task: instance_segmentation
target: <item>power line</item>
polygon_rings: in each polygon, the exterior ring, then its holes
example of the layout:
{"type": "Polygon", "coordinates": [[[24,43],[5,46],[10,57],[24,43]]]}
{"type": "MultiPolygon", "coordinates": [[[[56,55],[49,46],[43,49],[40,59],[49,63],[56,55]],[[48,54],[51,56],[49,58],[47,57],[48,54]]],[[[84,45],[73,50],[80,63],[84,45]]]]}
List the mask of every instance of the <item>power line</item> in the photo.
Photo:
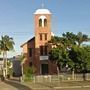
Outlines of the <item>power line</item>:
{"type": "Polygon", "coordinates": [[[26,35],[24,36],[28,35],[31,35],[33,33],[27,32],[0,32],[1,35],[6,34],[19,35],[26,35]]]}

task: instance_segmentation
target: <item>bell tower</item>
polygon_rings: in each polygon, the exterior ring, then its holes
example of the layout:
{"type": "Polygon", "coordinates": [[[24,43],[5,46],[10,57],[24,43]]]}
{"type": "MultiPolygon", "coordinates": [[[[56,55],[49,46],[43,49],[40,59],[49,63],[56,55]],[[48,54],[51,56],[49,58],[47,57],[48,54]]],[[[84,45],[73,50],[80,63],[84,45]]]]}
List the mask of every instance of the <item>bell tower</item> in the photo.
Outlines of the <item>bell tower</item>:
{"type": "Polygon", "coordinates": [[[39,48],[40,45],[43,45],[47,43],[51,38],[51,14],[49,10],[47,9],[40,9],[36,10],[36,12],[34,13],[35,17],[35,42],[36,46],[35,44],[36,48],[39,48]]]}
{"type": "Polygon", "coordinates": [[[42,75],[50,73],[49,72],[49,60],[48,53],[50,49],[49,48],[47,44],[50,39],[51,41],[51,12],[47,9],[38,9],[34,14],[35,17],[34,18],[35,22],[34,20],[35,24],[35,61],[37,69],[37,74],[42,74],[42,75]]]}

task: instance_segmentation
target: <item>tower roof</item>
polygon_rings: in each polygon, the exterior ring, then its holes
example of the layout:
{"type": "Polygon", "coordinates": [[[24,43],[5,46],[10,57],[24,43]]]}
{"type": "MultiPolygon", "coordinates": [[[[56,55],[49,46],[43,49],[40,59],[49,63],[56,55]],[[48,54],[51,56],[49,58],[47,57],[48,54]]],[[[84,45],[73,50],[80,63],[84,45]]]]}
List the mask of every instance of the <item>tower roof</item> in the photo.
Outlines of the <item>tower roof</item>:
{"type": "Polygon", "coordinates": [[[51,14],[51,12],[47,9],[37,9],[34,14],[51,14]]]}

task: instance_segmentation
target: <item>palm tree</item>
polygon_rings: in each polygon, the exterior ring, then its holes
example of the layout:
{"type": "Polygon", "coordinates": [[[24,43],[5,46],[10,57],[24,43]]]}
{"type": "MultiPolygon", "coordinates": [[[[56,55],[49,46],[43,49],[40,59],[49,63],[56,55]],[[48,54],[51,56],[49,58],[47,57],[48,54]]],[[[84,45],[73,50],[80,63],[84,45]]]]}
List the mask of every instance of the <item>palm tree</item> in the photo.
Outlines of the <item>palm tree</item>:
{"type": "Polygon", "coordinates": [[[3,69],[3,74],[5,78],[7,74],[7,51],[10,51],[14,49],[14,44],[15,44],[12,37],[10,37],[6,35],[5,36],[1,36],[0,45],[0,49],[3,55],[3,64],[4,62],[3,69]]]}
{"type": "Polygon", "coordinates": [[[77,36],[77,40],[76,40],[78,44],[79,47],[83,42],[90,41],[87,35],[86,34],[82,34],[82,32],[78,32],[77,36]]]}

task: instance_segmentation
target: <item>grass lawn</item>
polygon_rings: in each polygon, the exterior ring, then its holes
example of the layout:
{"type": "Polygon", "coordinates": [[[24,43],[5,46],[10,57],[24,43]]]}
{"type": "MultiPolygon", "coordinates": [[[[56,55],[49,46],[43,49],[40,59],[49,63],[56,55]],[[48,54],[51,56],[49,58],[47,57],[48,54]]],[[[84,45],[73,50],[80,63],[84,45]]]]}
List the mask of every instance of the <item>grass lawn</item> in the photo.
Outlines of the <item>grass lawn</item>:
{"type": "Polygon", "coordinates": [[[29,88],[32,88],[32,90],[36,89],[41,90],[90,90],[90,88],[86,86],[90,86],[90,81],[68,81],[66,82],[48,82],[36,83],[26,82],[27,85],[31,87],[29,88]],[[87,87],[84,87],[85,86],[87,87]],[[62,87],[62,88],[61,89],[61,87],[62,87]],[[70,88],[69,89],[69,87],[70,87],[70,88]],[[75,88],[74,89],[74,87],[75,87],[75,88]]]}

